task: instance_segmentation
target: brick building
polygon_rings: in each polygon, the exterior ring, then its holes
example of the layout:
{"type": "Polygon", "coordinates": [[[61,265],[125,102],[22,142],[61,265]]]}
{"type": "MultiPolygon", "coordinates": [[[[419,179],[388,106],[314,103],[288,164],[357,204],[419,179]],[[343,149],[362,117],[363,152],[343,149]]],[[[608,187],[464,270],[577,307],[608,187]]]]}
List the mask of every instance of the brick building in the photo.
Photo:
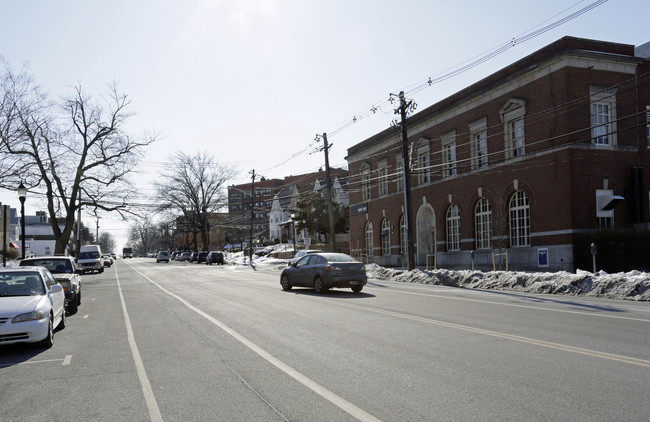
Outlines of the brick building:
{"type": "MultiPolygon", "coordinates": [[[[412,116],[407,119],[412,227],[416,264],[452,268],[489,268],[507,256],[510,269],[592,269],[591,243],[596,244],[598,267],[609,271],[649,267],[648,207],[650,176],[646,168],[650,162],[650,63],[644,50],[630,45],[565,37],[412,116]]],[[[350,180],[350,224],[351,252],[383,265],[405,265],[404,250],[406,242],[405,203],[401,136],[392,127],[348,149],[350,180]]]]}
{"type": "MultiPolygon", "coordinates": [[[[227,239],[231,245],[240,245],[248,240],[250,236],[252,215],[254,216],[253,229],[253,238],[260,246],[277,238],[279,234],[270,232],[270,224],[273,202],[277,194],[283,191],[296,191],[296,196],[300,192],[313,191],[315,185],[322,186],[325,179],[325,170],[317,172],[288,176],[283,179],[265,179],[255,182],[255,199],[251,201],[252,183],[228,186],[228,201],[229,215],[227,239]],[[251,211],[251,202],[254,202],[254,213],[251,211]]],[[[347,176],[347,171],[343,169],[334,168],[330,170],[332,180],[337,180],[337,200],[347,200],[346,193],[341,185],[347,176]]],[[[280,209],[280,214],[288,210],[280,209]]]]}

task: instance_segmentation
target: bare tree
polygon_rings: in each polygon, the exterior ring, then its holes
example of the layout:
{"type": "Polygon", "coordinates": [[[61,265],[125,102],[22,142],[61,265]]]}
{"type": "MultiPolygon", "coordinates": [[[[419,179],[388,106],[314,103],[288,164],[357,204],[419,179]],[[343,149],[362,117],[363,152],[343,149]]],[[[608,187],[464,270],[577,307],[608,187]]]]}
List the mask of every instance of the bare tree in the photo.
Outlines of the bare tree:
{"type": "Polygon", "coordinates": [[[100,232],[97,242],[104,253],[114,252],[116,246],[115,241],[113,237],[110,233],[104,232],[100,232]]]}
{"type": "Polygon", "coordinates": [[[236,171],[226,166],[221,165],[210,155],[206,152],[199,152],[192,156],[179,151],[172,155],[169,160],[172,164],[172,168],[161,175],[155,183],[156,197],[159,212],[180,212],[184,220],[191,225],[190,229],[194,233],[200,233],[202,245],[208,245],[208,233],[209,229],[208,220],[209,215],[218,211],[227,206],[227,195],[226,184],[235,177],[236,171]]]}
{"type": "MultiPolygon", "coordinates": [[[[147,146],[156,140],[155,136],[144,136],[140,139],[134,139],[123,131],[127,121],[131,115],[128,111],[130,100],[125,94],[119,93],[116,84],[110,86],[109,95],[98,101],[86,95],[81,86],[75,87],[71,96],[59,102],[52,102],[34,86],[31,78],[23,70],[16,75],[6,66],[2,87],[4,100],[0,124],[2,128],[2,140],[0,172],[10,169],[21,169],[20,177],[33,193],[42,194],[46,199],[48,212],[56,241],[54,253],[63,253],[71,236],[76,212],[81,207],[88,207],[95,212],[118,212],[123,218],[132,211],[131,200],[136,193],[134,186],[127,180],[147,146]]],[[[17,185],[16,174],[2,182],[1,187],[12,187],[17,185]]]]}

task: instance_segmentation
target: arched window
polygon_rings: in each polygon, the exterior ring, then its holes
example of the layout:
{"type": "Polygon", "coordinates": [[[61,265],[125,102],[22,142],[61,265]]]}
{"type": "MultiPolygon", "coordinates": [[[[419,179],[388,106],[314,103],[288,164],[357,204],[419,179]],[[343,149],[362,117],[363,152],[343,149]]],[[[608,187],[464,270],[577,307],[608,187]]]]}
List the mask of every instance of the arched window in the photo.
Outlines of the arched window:
{"type": "Polygon", "coordinates": [[[509,204],[510,243],[511,247],[519,247],[530,246],[530,214],[529,201],[527,195],[522,191],[517,191],[512,197],[509,204]]]}
{"type": "Polygon", "coordinates": [[[373,227],[372,222],[367,222],[365,229],[365,254],[368,256],[373,256],[373,227]]]}
{"type": "Polygon", "coordinates": [[[447,228],[447,251],[460,251],[460,218],[459,211],[457,205],[453,204],[448,207],[446,218],[447,228]]]}
{"type": "Polygon", "coordinates": [[[400,255],[405,256],[406,254],[407,229],[406,225],[406,221],[405,214],[402,214],[400,218],[400,255]]]}
{"type": "Polygon", "coordinates": [[[391,254],[391,246],[390,225],[390,221],[387,217],[382,220],[381,231],[381,250],[383,256],[387,256],[391,254]]]}
{"type": "Polygon", "coordinates": [[[487,249],[491,248],[492,228],[492,215],[491,206],[487,198],[481,198],[477,203],[475,209],[475,235],[476,249],[487,249]]]}

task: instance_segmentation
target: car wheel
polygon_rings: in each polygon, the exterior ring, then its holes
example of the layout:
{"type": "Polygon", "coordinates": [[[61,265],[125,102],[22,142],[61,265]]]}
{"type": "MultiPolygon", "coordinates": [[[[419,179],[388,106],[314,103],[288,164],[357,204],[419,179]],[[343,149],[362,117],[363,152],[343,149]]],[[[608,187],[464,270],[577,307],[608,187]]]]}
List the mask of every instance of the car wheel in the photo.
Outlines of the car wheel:
{"type": "Polygon", "coordinates": [[[68,310],[70,313],[71,314],[76,314],[78,310],[78,300],[76,297],[74,300],[68,303],[68,310]]]}
{"type": "Polygon", "coordinates": [[[65,328],[66,324],[66,314],[65,307],[64,307],[61,318],[61,320],[57,328],[60,329],[61,329],[65,328]]]}
{"type": "Polygon", "coordinates": [[[49,348],[53,346],[53,320],[52,316],[50,316],[47,336],[42,340],[37,343],[37,346],[45,348],[49,348]]]}
{"type": "Polygon", "coordinates": [[[77,301],[77,306],[81,305],[81,294],[80,289],[77,294],[77,298],[76,303],[77,301]]]}
{"type": "Polygon", "coordinates": [[[287,275],[285,273],[281,278],[281,284],[282,288],[284,291],[288,291],[292,289],[292,286],[287,275]]]}
{"type": "Polygon", "coordinates": [[[355,293],[360,293],[362,290],[363,286],[354,286],[350,288],[352,289],[351,290],[355,293]]]}
{"type": "Polygon", "coordinates": [[[324,284],[322,279],[320,276],[316,276],[314,280],[314,289],[317,294],[321,294],[326,293],[327,289],[324,284]]]}

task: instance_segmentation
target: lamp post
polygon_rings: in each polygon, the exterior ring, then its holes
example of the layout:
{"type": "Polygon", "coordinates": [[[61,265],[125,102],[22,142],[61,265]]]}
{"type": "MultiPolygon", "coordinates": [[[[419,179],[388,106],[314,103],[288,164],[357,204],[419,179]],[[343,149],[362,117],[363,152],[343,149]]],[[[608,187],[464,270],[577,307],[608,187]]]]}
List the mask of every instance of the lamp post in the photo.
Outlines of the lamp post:
{"type": "Polygon", "coordinates": [[[295,214],[293,213],[289,216],[291,217],[292,227],[293,246],[294,254],[295,256],[296,250],[296,240],[295,221],[295,214]]]}
{"type": "Polygon", "coordinates": [[[22,181],[19,186],[17,190],[19,199],[21,203],[21,238],[22,258],[24,259],[26,254],[25,235],[25,216],[24,205],[26,197],[27,190],[22,181]]]}

